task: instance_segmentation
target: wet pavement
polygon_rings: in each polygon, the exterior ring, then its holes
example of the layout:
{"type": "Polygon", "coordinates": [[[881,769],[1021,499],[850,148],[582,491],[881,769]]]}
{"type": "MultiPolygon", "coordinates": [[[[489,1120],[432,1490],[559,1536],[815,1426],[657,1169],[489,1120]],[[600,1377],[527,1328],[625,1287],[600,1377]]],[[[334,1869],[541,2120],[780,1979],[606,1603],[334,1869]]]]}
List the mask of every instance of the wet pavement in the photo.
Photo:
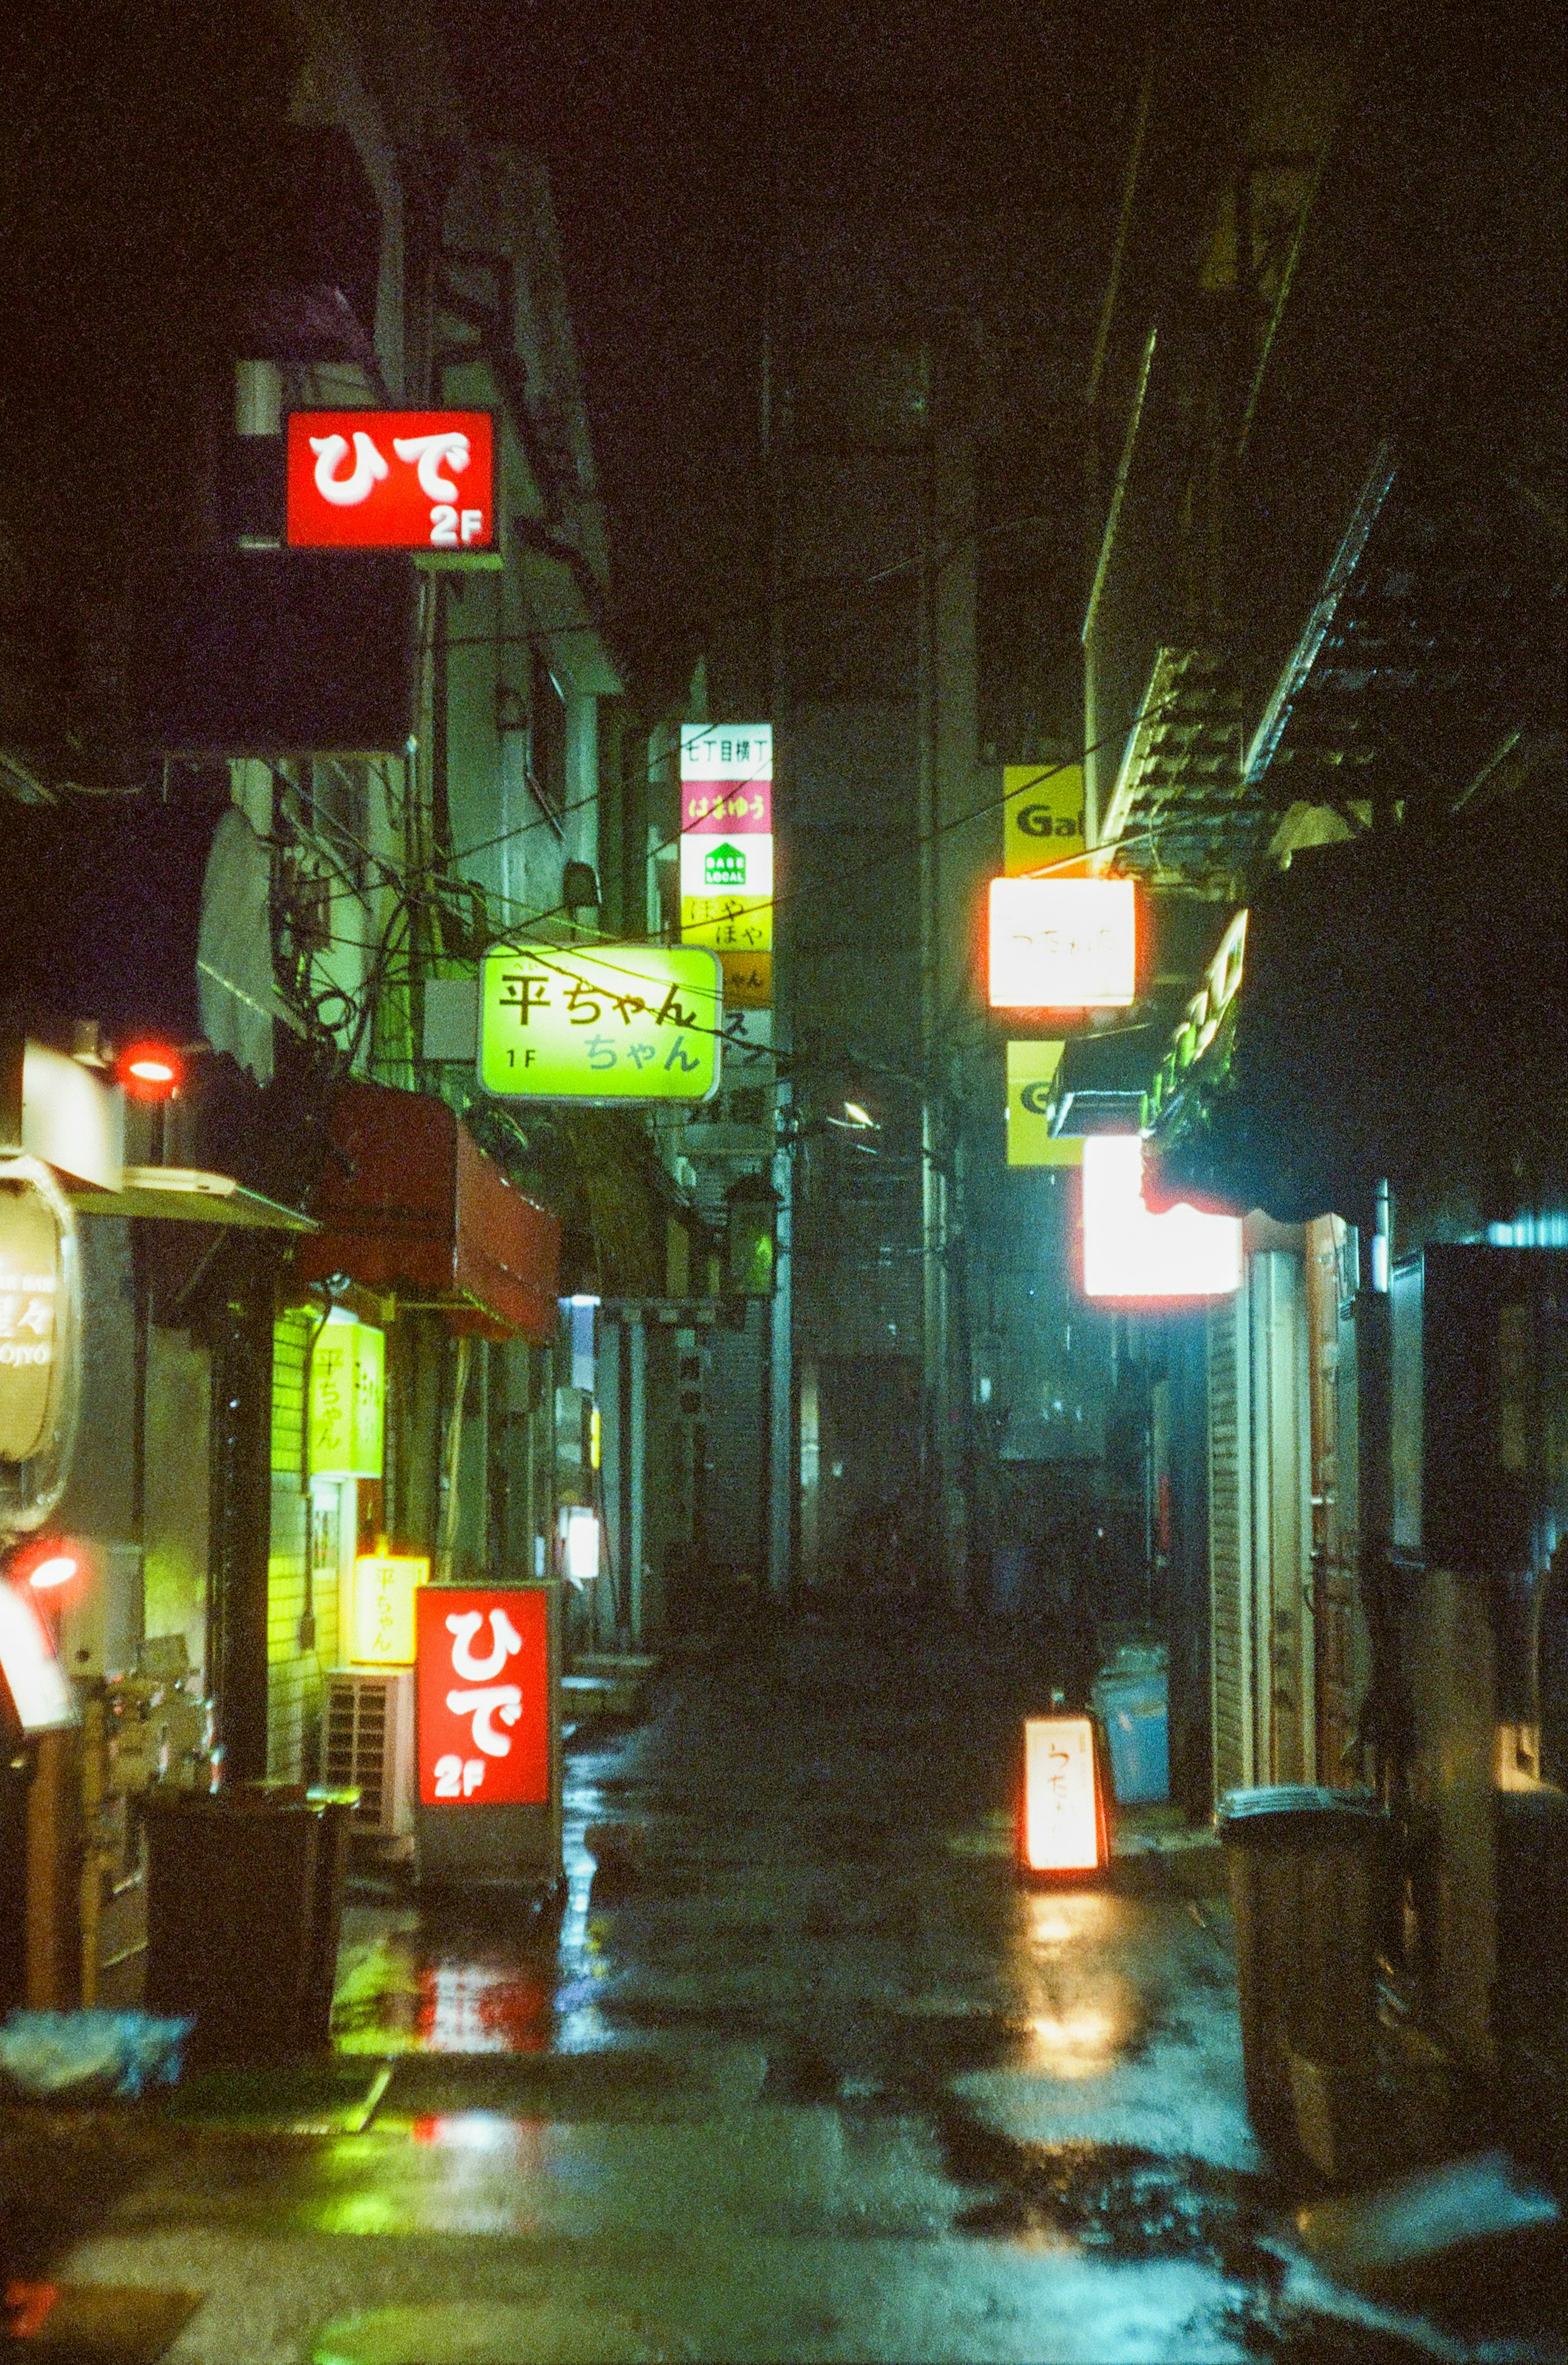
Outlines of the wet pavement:
{"type": "Polygon", "coordinates": [[[1219,1861],[1153,1814],[1106,1877],[1081,1888],[1025,1888],[1014,1873],[1009,1805],[1023,1713],[1047,1695],[1014,1642],[888,1620],[806,1620],[743,1646],[685,1658],[654,1689],[642,1724],[577,1743],[567,1758],[568,1898],[556,1915],[501,1899],[423,1900],[387,1879],[359,1883],[346,1911],[335,2016],[336,2084],[205,2118],[196,2089],[176,2110],[0,2113],[8,2272],[202,2297],[163,2355],[188,2365],[496,2365],[576,2359],[1176,2359],[1560,2356],[1537,2304],[1521,2314],[1502,2292],[1423,2318],[1417,2294],[1376,2308],[1316,2274],[1293,2230],[1299,2194],[1276,2183],[1248,2132],[1219,1861]]]}

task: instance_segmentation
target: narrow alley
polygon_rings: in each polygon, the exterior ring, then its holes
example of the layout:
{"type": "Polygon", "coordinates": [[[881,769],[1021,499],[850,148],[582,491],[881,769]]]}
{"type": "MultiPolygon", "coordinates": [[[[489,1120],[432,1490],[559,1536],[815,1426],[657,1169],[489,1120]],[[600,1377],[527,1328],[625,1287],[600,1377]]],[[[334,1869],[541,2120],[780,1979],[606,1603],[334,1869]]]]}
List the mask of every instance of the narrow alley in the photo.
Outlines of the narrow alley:
{"type": "MultiPolygon", "coordinates": [[[[1542,2337],[1539,2291],[1516,2345],[1468,2350],[1464,2326],[1378,2310],[1316,2276],[1291,2235],[1293,2194],[1271,2179],[1246,2126],[1223,1873],[1211,1834],[1182,1831],[1170,1809],[1126,1818],[1111,1872],[1085,1886],[1025,1886],[1016,1873],[1010,1807],[1021,1717],[1047,1674],[1002,1637],[866,1611],[852,1622],[819,1617],[689,1657],[654,1687],[644,1722],[588,1737],[568,1754],[568,1901],[558,1923],[475,1896],[440,1902],[361,1879],[345,1913],[331,2068],[188,2079],[168,2103],[4,2116],[5,2202],[30,2233],[30,2269],[80,2293],[159,2293],[187,2315],[172,2346],[91,2352],[221,2365],[511,2365],[524,2359],[954,2358],[1081,2360],[1561,2354],[1542,2337]]],[[[1506,2313],[1495,2285],[1479,2303],[1495,2337],[1506,2313]]]]}

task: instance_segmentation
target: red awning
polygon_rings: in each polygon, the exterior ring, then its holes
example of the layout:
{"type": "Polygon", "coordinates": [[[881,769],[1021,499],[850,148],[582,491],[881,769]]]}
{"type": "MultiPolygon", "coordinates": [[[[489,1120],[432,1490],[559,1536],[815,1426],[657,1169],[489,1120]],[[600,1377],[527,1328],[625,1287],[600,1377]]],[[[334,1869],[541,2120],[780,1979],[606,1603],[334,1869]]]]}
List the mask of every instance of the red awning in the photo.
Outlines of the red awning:
{"type": "Polygon", "coordinates": [[[454,1328],[496,1337],[520,1335],[539,1345],[554,1338],[558,1319],[560,1225],[556,1216],[517,1191],[441,1099],[354,1080],[339,1088],[330,1121],[331,1153],[308,1205],[322,1229],[298,1248],[295,1270],[308,1281],[343,1273],[367,1288],[386,1290],[446,1312],[454,1328]]]}

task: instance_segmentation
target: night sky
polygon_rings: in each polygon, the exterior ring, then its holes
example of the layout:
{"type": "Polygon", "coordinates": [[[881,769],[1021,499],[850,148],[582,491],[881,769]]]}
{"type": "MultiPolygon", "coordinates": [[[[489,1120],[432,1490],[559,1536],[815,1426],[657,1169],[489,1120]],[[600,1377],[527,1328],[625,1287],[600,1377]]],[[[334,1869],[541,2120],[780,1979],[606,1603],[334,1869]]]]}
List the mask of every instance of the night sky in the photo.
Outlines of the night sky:
{"type": "MultiPolygon", "coordinates": [[[[450,40],[480,128],[521,143],[549,162],[599,464],[610,510],[612,556],[622,629],[645,683],[672,696],[715,621],[754,595],[758,356],[778,202],[916,218],[942,214],[987,219],[1005,245],[1070,250],[1063,331],[1077,354],[1113,221],[1138,50],[1117,9],[907,6],[806,0],[773,12],[703,0],[447,0],[450,40]]],[[[1004,315],[1012,298],[1007,273],[952,293],[953,303],[1004,315]]]]}

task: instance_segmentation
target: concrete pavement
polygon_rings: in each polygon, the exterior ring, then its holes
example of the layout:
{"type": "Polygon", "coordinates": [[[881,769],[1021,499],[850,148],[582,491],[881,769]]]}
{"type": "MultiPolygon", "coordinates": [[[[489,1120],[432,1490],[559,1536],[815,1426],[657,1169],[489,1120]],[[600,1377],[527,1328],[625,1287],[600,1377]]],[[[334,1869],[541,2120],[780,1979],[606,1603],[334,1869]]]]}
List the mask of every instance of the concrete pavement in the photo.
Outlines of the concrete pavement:
{"type": "Polygon", "coordinates": [[[1490,2326],[1516,2345],[1482,2351],[1474,2329],[1369,2306],[1315,2273],[1246,2124],[1225,1910],[1203,1850],[1140,1845],[1090,1887],[1025,1889],[1013,1872],[1009,1806],[1021,1719],[1049,1678],[1002,1638],[871,1620],[808,1620],[666,1675],[642,1724],[569,1758],[569,1900],[559,1924],[482,1906],[431,1908],[391,1889],[361,1891],[346,1918],[336,2023],[342,2069],[392,2074],[357,2132],[288,2133],[276,2122],[174,2124],[152,2113],[4,2114],[0,2168],[25,2269],[75,2283],[200,2294],[166,2356],[192,2365],[498,2365],[573,2359],[1204,2359],[1558,2354],[1539,2322],[1490,2326]]]}

